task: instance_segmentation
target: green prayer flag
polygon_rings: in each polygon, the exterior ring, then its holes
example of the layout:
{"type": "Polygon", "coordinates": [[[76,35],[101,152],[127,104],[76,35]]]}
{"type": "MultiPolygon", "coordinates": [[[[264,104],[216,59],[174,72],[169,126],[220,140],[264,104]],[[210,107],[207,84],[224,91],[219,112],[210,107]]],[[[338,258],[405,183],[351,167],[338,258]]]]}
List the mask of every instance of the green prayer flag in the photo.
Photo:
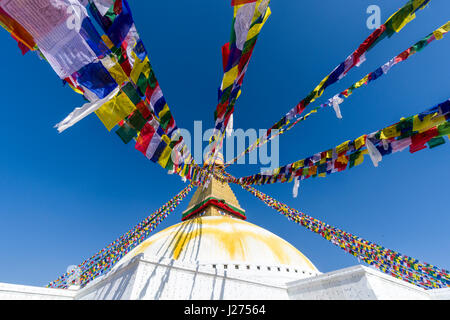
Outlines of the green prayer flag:
{"type": "Polygon", "coordinates": [[[303,170],[303,176],[308,176],[309,171],[309,167],[304,167],[303,170]]]}
{"type": "Polygon", "coordinates": [[[386,21],[385,25],[386,27],[386,32],[388,37],[391,37],[394,33],[399,31],[407,20],[411,18],[412,14],[418,9],[422,8],[424,2],[427,2],[424,0],[411,0],[405,5],[386,21]]]}
{"type": "Polygon", "coordinates": [[[150,72],[148,79],[148,82],[149,86],[153,89],[155,88],[157,84],[157,80],[153,70],[151,67],[150,72]]]}
{"type": "Polygon", "coordinates": [[[140,96],[139,95],[133,85],[129,82],[124,86],[123,85],[122,91],[126,93],[126,94],[133,103],[135,105],[137,105],[141,100],[140,96]]]}
{"type": "Polygon", "coordinates": [[[170,122],[172,118],[170,111],[167,111],[160,119],[160,123],[161,127],[165,130],[170,122]]]}
{"type": "Polygon", "coordinates": [[[137,137],[137,132],[134,128],[130,127],[127,123],[124,123],[116,132],[116,133],[122,140],[125,144],[128,144],[136,135],[137,137]]]}
{"type": "Polygon", "coordinates": [[[113,23],[117,16],[117,15],[114,11],[114,5],[112,5],[107,12],[106,11],[105,17],[109,18],[109,21],[110,19],[111,23],[113,23]]]}
{"type": "Polygon", "coordinates": [[[436,147],[445,143],[445,141],[443,137],[434,137],[436,138],[432,138],[429,142],[428,140],[428,145],[430,149],[436,147]]]}
{"type": "Polygon", "coordinates": [[[428,35],[425,39],[421,40],[414,45],[413,46],[413,47],[416,53],[420,51],[428,45],[428,41],[429,39],[433,34],[428,35]]]}
{"type": "Polygon", "coordinates": [[[233,18],[233,20],[231,24],[231,31],[230,42],[230,46],[231,48],[231,44],[236,43],[236,37],[235,28],[236,18],[233,18]]]}
{"type": "Polygon", "coordinates": [[[356,151],[358,152],[355,152],[349,155],[349,168],[352,168],[355,164],[356,158],[357,160],[361,153],[361,151],[356,151]]]}
{"type": "Polygon", "coordinates": [[[243,54],[244,54],[252,50],[256,44],[257,38],[257,36],[256,36],[251,39],[246,41],[243,48],[242,53],[243,54]]]}
{"type": "Polygon", "coordinates": [[[138,131],[139,131],[143,128],[147,121],[146,120],[143,116],[139,110],[135,110],[131,116],[129,117],[127,121],[138,131]]]}
{"type": "Polygon", "coordinates": [[[396,129],[402,134],[398,137],[399,141],[400,139],[408,137],[412,135],[413,131],[413,117],[409,117],[407,118],[402,120],[396,125],[396,129]]]}
{"type": "Polygon", "coordinates": [[[229,86],[229,87],[225,89],[222,93],[222,95],[220,99],[219,103],[222,104],[228,100],[231,93],[232,89],[233,86],[229,86]]]}
{"type": "Polygon", "coordinates": [[[449,135],[450,133],[450,122],[445,122],[437,127],[439,136],[449,135]]]}
{"type": "Polygon", "coordinates": [[[144,73],[141,73],[138,79],[137,84],[138,87],[142,96],[145,95],[146,90],[148,85],[148,81],[144,73]]]}

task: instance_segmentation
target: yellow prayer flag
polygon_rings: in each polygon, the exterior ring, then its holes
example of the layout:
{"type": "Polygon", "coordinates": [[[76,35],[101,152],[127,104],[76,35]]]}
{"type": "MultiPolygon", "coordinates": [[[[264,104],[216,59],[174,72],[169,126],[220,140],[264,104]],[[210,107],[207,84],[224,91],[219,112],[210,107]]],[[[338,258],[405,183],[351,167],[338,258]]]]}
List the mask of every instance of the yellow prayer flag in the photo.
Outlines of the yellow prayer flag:
{"type": "Polygon", "coordinates": [[[395,32],[399,32],[404,26],[416,18],[416,16],[413,12],[413,14],[408,15],[404,20],[399,23],[401,24],[393,24],[393,29],[394,27],[395,32]]]}
{"type": "Polygon", "coordinates": [[[256,24],[252,26],[248,32],[247,35],[246,41],[247,41],[253,38],[258,35],[262,27],[262,24],[256,24]]]}
{"type": "Polygon", "coordinates": [[[238,75],[238,65],[237,65],[224,74],[224,75],[222,83],[222,90],[226,89],[227,88],[233,84],[238,75]]]}
{"type": "Polygon", "coordinates": [[[434,35],[437,40],[439,40],[443,38],[443,35],[449,31],[450,31],[450,21],[438,29],[433,32],[434,35]]]}
{"type": "Polygon", "coordinates": [[[101,60],[102,65],[106,68],[111,75],[118,84],[121,85],[126,81],[128,81],[128,77],[126,73],[125,73],[115,57],[111,56],[107,56],[102,59],[101,60]]]}
{"type": "Polygon", "coordinates": [[[450,31],[450,22],[449,20],[446,24],[439,28],[440,31],[445,33],[446,32],[450,31]]]}
{"type": "MultiPolygon", "coordinates": [[[[268,7],[262,22],[258,24],[253,25],[248,32],[247,35],[246,39],[247,41],[253,38],[259,34],[261,30],[268,18],[271,14],[271,11],[268,7]]],[[[259,12],[257,11],[255,12],[257,13],[256,18],[260,17],[259,16],[259,12]]]]}
{"type": "Polygon", "coordinates": [[[121,85],[126,81],[128,80],[128,77],[119,64],[115,64],[112,68],[108,69],[108,70],[111,75],[119,85],[121,85]]]}
{"type": "Polygon", "coordinates": [[[408,3],[404,7],[400,9],[396,12],[387,20],[385,24],[391,22],[392,27],[395,32],[399,32],[405,25],[412,21],[416,17],[414,12],[427,0],[413,0],[412,3],[408,3]],[[406,10],[410,12],[405,16],[406,10]]]}
{"type": "Polygon", "coordinates": [[[109,131],[120,121],[122,120],[132,112],[134,111],[136,107],[131,101],[126,94],[121,91],[120,90],[119,94],[105,104],[97,110],[95,112],[98,117],[109,131]]]}
{"type": "Polygon", "coordinates": [[[434,37],[435,35],[436,40],[441,40],[443,37],[443,33],[439,31],[441,30],[436,30],[434,31],[433,32],[434,37]]]}
{"type": "Polygon", "coordinates": [[[362,135],[364,136],[361,136],[355,140],[354,139],[354,144],[356,149],[359,149],[365,145],[366,137],[366,135],[362,135]]]}
{"type": "Polygon", "coordinates": [[[423,132],[446,121],[444,116],[435,116],[438,114],[436,113],[432,114],[430,114],[425,116],[421,122],[420,118],[416,114],[413,118],[413,131],[423,132]]]}
{"type": "Polygon", "coordinates": [[[315,101],[315,99],[316,99],[322,95],[323,91],[323,87],[327,80],[328,80],[329,76],[329,75],[323,79],[320,83],[314,90],[315,95],[310,102],[311,103],[315,101]]]}
{"type": "Polygon", "coordinates": [[[348,151],[349,147],[348,148],[348,143],[351,141],[347,141],[341,144],[336,147],[336,153],[339,154],[343,153],[344,152],[348,151]]]}
{"type": "Polygon", "coordinates": [[[354,161],[354,165],[352,166],[357,166],[363,163],[364,159],[364,155],[368,153],[368,151],[367,150],[363,150],[354,161]]]}
{"type": "Polygon", "coordinates": [[[142,72],[146,78],[148,78],[151,70],[149,60],[147,55],[143,61],[140,60],[132,50],[132,56],[135,61],[133,68],[131,72],[130,77],[135,84],[137,84],[140,75],[141,75],[142,72]]]}
{"type": "Polygon", "coordinates": [[[332,159],[333,155],[333,149],[329,149],[331,150],[327,150],[326,153],[326,159],[332,159]]]}
{"type": "Polygon", "coordinates": [[[396,125],[392,125],[392,126],[385,128],[381,131],[381,136],[380,134],[381,139],[387,139],[395,137],[400,136],[401,133],[397,130],[396,125]]]}
{"type": "Polygon", "coordinates": [[[165,134],[163,135],[161,136],[163,137],[161,137],[164,142],[168,145],[170,145],[171,141],[171,139],[165,134]]]}
{"type": "Polygon", "coordinates": [[[170,112],[170,110],[168,104],[166,103],[163,108],[158,114],[158,119],[159,117],[158,121],[159,120],[168,112],[170,112]]]}
{"type": "Polygon", "coordinates": [[[303,168],[304,166],[304,159],[297,161],[294,163],[296,169],[299,168],[303,168]]]}
{"type": "Polygon", "coordinates": [[[271,14],[272,13],[270,7],[267,7],[267,10],[263,19],[263,22],[261,23],[261,27],[264,25],[271,14]]]}
{"type": "Polygon", "coordinates": [[[366,76],[354,84],[354,88],[358,88],[367,83],[367,82],[369,78],[369,74],[366,75],[366,76]]]}
{"type": "MultiPolygon", "coordinates": [[[[165,168],[171,155],[172,150],[168,144],[162,153],[160,157],[159,156],[158,163],[164,168],[165,168]]],[[[164,139],[164,136],[163,137],[164,139]]]]}

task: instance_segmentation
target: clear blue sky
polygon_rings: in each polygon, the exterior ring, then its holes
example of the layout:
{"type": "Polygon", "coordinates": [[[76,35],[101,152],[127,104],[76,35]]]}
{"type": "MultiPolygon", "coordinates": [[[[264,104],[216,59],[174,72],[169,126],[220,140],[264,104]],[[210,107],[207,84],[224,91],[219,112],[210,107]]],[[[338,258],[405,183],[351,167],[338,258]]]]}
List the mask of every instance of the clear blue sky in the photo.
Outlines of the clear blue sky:
{"type": "MultiPolygon", "coordinates": [[[[75,108],[83,104],[83,100],[68,87],[64,87],[49,65],[31,53],[23,57],[6,31],[1,31],[2,50],[1,105],[4,117],[0,129],[2,145],[0,160],[0,282],[43,286],[65,272],[67,266],[80,263],[139,222],[183,188],[184,183],[147,159],[130,145],[124,145],[116,135],[107,131],[94,114],[60,135],[53,126],[75,108]]],[[[394,250],[450,270],[450,255],[448,191],[450,150],[448,143],[435,149],[411,154],[407,151],[386,157],[376,169],[368,159],[359,167],[324,178],[309,179],[302,183],[298,198],[292,199],[292,184],[262,186],[260,190],[316,218],[394,250]]],[[[339,63],[345,59],[371,32],[366,26],[366,9],[371,4],[379,4],[383,22],[407,0],[289,1],[271,0],[272,13],[259,38],[235,111],[234,128],[267,128],[304,97],[339,63]]],[[[204,127],[213,126],[213,115],[222,74],[221,46],[229,40],[232,12],[230,0],[168,1],[130,1],[137,27],[149,53],[157,77],[179,127],[192,130],[194,120],[202,120],[204,127]]],[[[344,119],[338,120],[332,110],[324,110],[280,138],[280,164],[285,164],[335,146],[344,141],[395,123],[401,117],[415,114],[449,98],[450,91],[448,83],[450,39],[443,38],[394,68],[387,76],[357,91],[341,107],[344,119]]],[[[322,273],[357,264],[356,259],[320,237],[289,221],[237,186],[232,186],[250,222],[260,225],[289,241],[311,259],[322,273]]],[[[368,54],[366,63],[326,91],[319,103],[346,88],[447,21],[450,2],[433,0],[402,32],[382,42],[368,54]]],[[[187,206],[186,200],[157,230],[161,230],[180,221],[181,213],[187,206]]],[[[232,174],[240,176],[258,172],[258,165],[242,165],[229,169],[232,174]]]]}

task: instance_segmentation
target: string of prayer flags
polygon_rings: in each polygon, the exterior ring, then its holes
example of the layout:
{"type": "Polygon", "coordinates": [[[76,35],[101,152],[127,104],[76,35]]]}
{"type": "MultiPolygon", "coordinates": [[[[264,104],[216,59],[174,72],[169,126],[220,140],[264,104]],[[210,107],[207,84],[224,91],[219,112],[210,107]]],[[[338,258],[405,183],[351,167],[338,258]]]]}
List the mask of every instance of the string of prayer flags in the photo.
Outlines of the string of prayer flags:
{"type": "MultiPolygon", "coordinates": [[[[410,57],[416,53],[422,51],[426,47],[433,41],[442,39],[444,35],[450,31],[450,21],[445,24],[428,35],[416,43],[412,46],[396,56],[372,72],[368,74],[360,80],[355,83],[347,89],[343,91],[339,94],[334,97],[340,97],[341,101],[338,103],[342,103],[344,98],[348,98],[352,94],[354,90],[370,83],[378,79],[389,72],[393,66],[408,59],[410,57]]],[[[321,107],[325,107],[331,105],[330,100],[328,103],[321,106],[321,107]]]]}
{"type": "Polygon", "coordinates": [[[206,170],[206,180],[211,179],[212,168],[217,156],[218,152],[222,147],[225,132],[232,133],[234,105],[241,93],[241,87],[259,34],[263,26],[269,17],[271,13],[269,6],[270,0],[239,0],[231,2],[234,9],[234,13],[231,36],[230,42],[226,43],[222,48],[223,67],[224,73],[221,85],[218,91],[218,99],[219,101],[214,114],[215,126],[213,133],[210,139],[210,148],[211,152],[208,159],[209,164],[206,170]]]}
{"type": "MultiPolygon", "coordinates": [[[[272,139],[271,134],[275,136],[279,135],[280,130],[284,132],[286,127],[291,121],[299,116],[306,108],[310,104],[322,95],[326,88],[337,82],[341,79],[346,76],[349,71],[355,66],[360,66],[366,59],[366,53],[376,46],[380,41],[387,37],[391,37],[394,33],[398,32],[405,26],[415,18],[415,13],[419,10],[424,8],[431,0],[409,0],[403,7],[396,12],[382,25],[366,38],[364,42],[360,44],[358,48],[341,63],[327,76],[302,100],[283,117],[270,128],[261,139],[265,141],[272,139]]],[[[235,159],[226,164],[234,163],[235,159]]],[[[258,145],[259,141],[254,144],[258,145]]],[[[338,118],[339,115],[337,110],[338,118]]]]}
{"type": "MultiPolygon", "coordinates": [[[[1,23],[11,34],[30,49],[38,49],[56,72],[76,92],[82,94],[90,102],[76,109],[56,127],[61,132],[91,113],[95,112],[107,129],[111,130],[115,125],[119,125],[118,135],[127,144],[136,137],[136,148],[154,161],[172,172],[178,173],[184,178],[192,179],[195,185],[201,183],[204,176],[203,170],[194,163],[176,125],[149,61],[147,53],[134,25],[130,10],[126,0],[99,0],[81,1],[88,5],[85,9],[78,0],[60,0],[56,1],[44,0],[0,0],[1,23]],[[150,123],[156,133],[150,137],[149,132],[150,123]],[[172,159],[179,160],[175,165],[172,159]]],[[[107,271],[139,241],[143,240],[143,231],[149,232],[178,205],[179,201],[191,190],[191,185],[178,196],[160,209],[145,222],[80,266],[82,272],[81,281],[83,285],[107,271]],[[137,230],[140,236],[136,238],[137,230]]],[[[50,284],[51,287],[67,287],[68,275],[63,275],[60,279],[50,284]]]]}
{"type": "Polygon", "coordinates": [[[275,130],[272,131],[270,137],[265,136],[262,138],[257,140],[250,146],[235,158],[227,162],[226,166],[236,162],[238,159],[271,140],[277,136],[289,130],[300,122],[305,120],[313,114],[324,108],[331,107],[335,110],[337,118],[342,118],[340,108],[340,104],[353,93],[354,90],[369,84],[376,80],[380,79],[384,75],[388,73],[392,68],[394,66],[401,62],[405,61],[414,54],[421,51],[433,41],[442,39],[444,35],[450,31],[450,22],[448,22],[437,29],[401,53],[394,57],[384,64],[368,74],[345,90],[335,95],[324,103],[317,107],[312,109],[309,113],[299,117],[293,122],[288,124],[286,127],[275,130]]]}
{"type": "Polygon", "coordinates": [[[241,92],[241,87],[255,46],[260,32],[263,26],[271,14],[270,8],[268,7],[270,0],[256,0],[254,1],[233,1],[232,4],[234,11],[233,24],[230,41],[222,47],[223,67],[224,73],[218,96],[218,104],[216,108],[214,116],[215,120],[215,130],[211,138],[210,142],[216,141],[212,149],[213,154],[218,143],[223,139],[224,131],[233,129],[228,126],[230,118],[233,113],[235,103],[241,92]]]}
{"type": "MultiPolygon", "coordinates": [[[[83,95],[90,103],[98,105],[101,99],[108,97],[117,88],[117,84],[100,61],[112,53],[99,34],[94,21],[89,16],[85,7],[77,0],[20,0],[16,1],[0,0],[0,6],[3,25],[7,17],[6,29],[13,32],[13,36],[20,39],[22,44],[31,49],[36,49],[45,59],[64,82],[69,84],[74,91],[83,95]]],[[[66,128],[72,124],[73,119],[79,119],[74,115],[86,115],[87,111],[94,111],[92,105],[75,109],[73,114],[62,121],[66,128]]]]}
{"type": "Polygon", "coordinates": [[[317,153],[311,156],[267,172],[237,179],[229,182],[247,185],[257,185],[290,182],[295,179],[303,180],[312,177],[325,177],[330,174],[343,171],[362,164],[365,154],[369,156],[376,167],[384,156],[401,151],[408,147],[411,153],[424,149],[427,145],[431,148],[441,145],[446,141],[442,138],[449,134],[450,110],[450,99],[449,99],[419,114],[405,118],[392,125],[372,133],[364,135],[354,140],[344,142],[334,148],[317,153]]]}
{"type": "MultiPolygon", "coordinates": [[[[142,41],[139,37],[133,22],[130,10],[125,0],[120,7],[117,1],[107,9],[104,2],[95,1],[90,3],[89,10],[106,33],[102,37],[110,46],[112,51],[121,53],[117,58],[118,64],[113,64],[109,71],[121,65],[111,73],[121,86],[121,94],[117,95],[110,103],[104,105],[95,112],[109,131],[116,125],[120,125],[116,133],[125,143],[129,143],[133,138],[137,141],[136,148],[144,153],[140,141],[146,138],[140,132],[150,121],[160,134],[153,137],[151,146],[159,146],[149,159],[159,164],[164,168],[174,172],[181,172],[175,167],[192,163],[193,160],[181,136],[174,119],[150,64],[147,52],[142,41]]],[[[107,66],[112,64],[108,61],[103,64],[107,66]]]]}
{"type": "Polygon", "coordinates": [[[126,0],[99,0],[83,1],[85,8],[79,0],[60,0],[56,2],[48,0],[22,0],[16,1],[0,0],[2,21],[8,22],[8,30],[23,30],[16,27],[14,23],[20,26],[29,34],[57,74],[77,92],[83,94],[89,102],[73,111],[62,121],[56,125],[57,131],[62,132],[90,114],[95,112],[107,129],[112,130],[118,123],[126,123],[127,127],[119,129],[118,134],[127,142],[137,135],[150,118],[157,122],[163,131],[169,148],[155,161],[165,168],[174,169],[168,157],[176,146],[174,159],[189,163],[193,161],[186,147],[163,95],[150,64],[147,53],[134,24],[130,9],[126,0]],[[48,13],[54,18],[49,20],[48,13]]]}
{"type": "MultiPolygon", "coordinates": [[[[157,80],[146,50],[137,32],[127,0],[0,0],[0,23],[17,42],[23,54],[34,49],[47,60],[58,76],[76,92],[82,94],[88,102],[75,110],[55,127],[61,132],[94,112],[109,131],[118,126],[116,133],[125,144],[135,140],[135,148],[153,162],[191,182],[186,188],[140,223],[78,266],[49,284],[53,288],[67,288],[75,284],[85,285],[110,271],[119,260],[145,240],[149,235],[179,204],[195,186],[207,186],[210,182],[214,160],[205,168],[195,164],[180,133],[157,80]]],[[[365,155],[369,155],[375,167],[387,155],[409,148],[412,154],[427,147],[434,148],[445,143],[444,137],[450,135],[450,99],[432,108],[378,131],[341,144],[333,148],[263,174],[237,179],[229,175],[223,169],[221,178],[238,184],[258,198],[290,219],[316,233],[360,259],[386,273],[427,289],[450,287],[449,272],[400,254],[328,225],[293,209],[256,190],[248,185],[294,181],[293,196],[297,198],[300,181],[310,177],[323,176],[362,164],[365,155]]],[[[405,60],[435,40],[440,40],[450,27],[448,23],[397,56],[324,104],[299,118],[307,106],[321,96],[326,88],[342,79],[352,68],[364,62],[366,53],[384,38],[390,37],[415,18],[415,13],[426,6],[430,0],[410,0],[368,37],[351,55],[320,82],[318,86],[268,131],[263,139],[255,144],[268,142],[268,137],[281,134],[320,109],[329,106],[333,107],[337,117],[342,118],[340,104],[357,89],[383,76],[396,64],[405,60]]],[[[215,113],[215,131],[210,141],[213,145],[211,157],[216,157],[225,133],[232,131],[234,106],[241,92],[241,88],[260,30],[270,15],[269,0],[231,0],[234,11],[231,41],[222,47],[223,65],[224,72],[215,113]]]]}
{"type": "MultiPolygon", "coordinates": [[[[325,239],[352,255],[368,264],[373,266],[382,272],[425,289],[445,288],[450,287],[450,272],[427,263],[422,262],[418,260],[381,246],[332,226],[296,210],[253,188],[241,183],[241,187],[263,202],[268,206],[280,213],[290,220],[321,236],[325,239]]],[[[223,172],[231,180],[236,179],[224,171],[223,172]]]]}
{"type": "Polygon", "coordinates": [[[430,0],[409,0],[404,6],[395,13],[382,25],[371,34],[352,54],[347,57],[345,61],[338,65],[328,76],[324,78],[316,88],[294,108],[286,115],[285,121],[291,120],[294,115],[302,113],[307,106],[321,96],[326,88],[342,79],[355,66],[360,66],[366,59],[365,54],[378,44],[382,40],[387,37],[391,37],[395,32],[399,32],[403,27],[415,18],[415,12],[423,8],[428,4],[430,0]]]}
{"type": "Polygon", "coordinates": [[[115,266],[120,259],[148,238],[149,234],[172,212],[189,193],[193,187],[191,183],[174,197],[153,213],[133,228],[88,259],[79,265],[77,269],[79,273],[75,279],[73,276],[75,269],[61,276],[57,279],[49,283],[46,287],[55,288],[60,288],[67,289],[72,285],[77,284],[83,287],[91,281],[105,274],[115,266]]]}
{"type": "Polygon", "coordinates": [[[219,103],[216,108],[215,116],[216,124],[215,128],[222,132],[227,126],[230,117],[233,112],[234,104],[240,93],[244,77],[260,31],[270,15],[269,0],[255,0],[257,1],[234,2],[234,16],[230,42],[226,44],[222,47],[224,73],[221,86],[219,89],[219,103]]]}

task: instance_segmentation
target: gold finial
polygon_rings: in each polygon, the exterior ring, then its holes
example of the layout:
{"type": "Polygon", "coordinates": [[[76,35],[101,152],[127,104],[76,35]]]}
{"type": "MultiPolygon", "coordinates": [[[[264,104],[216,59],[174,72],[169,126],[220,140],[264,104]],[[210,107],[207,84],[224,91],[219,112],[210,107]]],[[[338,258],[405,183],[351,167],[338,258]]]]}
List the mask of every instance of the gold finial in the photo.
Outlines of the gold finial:
{"type": "MultiPolygon", "coordinates": [[[[245,212],[240,206],[236,197],[227,182],[220,181],[214,177],[212,177],[210,182],[206,187],[202,186],[198,187],[191,200],[188,206],[188,209],[183,212],[182,216],[182,220],[192,219],[201,216],[218,216],[223,215],[230,216],[234,218],[246,219],[245,212]]],[[[218,153],[213,166],[223,167],[224,162],[222,153],[218,153]]]]}

